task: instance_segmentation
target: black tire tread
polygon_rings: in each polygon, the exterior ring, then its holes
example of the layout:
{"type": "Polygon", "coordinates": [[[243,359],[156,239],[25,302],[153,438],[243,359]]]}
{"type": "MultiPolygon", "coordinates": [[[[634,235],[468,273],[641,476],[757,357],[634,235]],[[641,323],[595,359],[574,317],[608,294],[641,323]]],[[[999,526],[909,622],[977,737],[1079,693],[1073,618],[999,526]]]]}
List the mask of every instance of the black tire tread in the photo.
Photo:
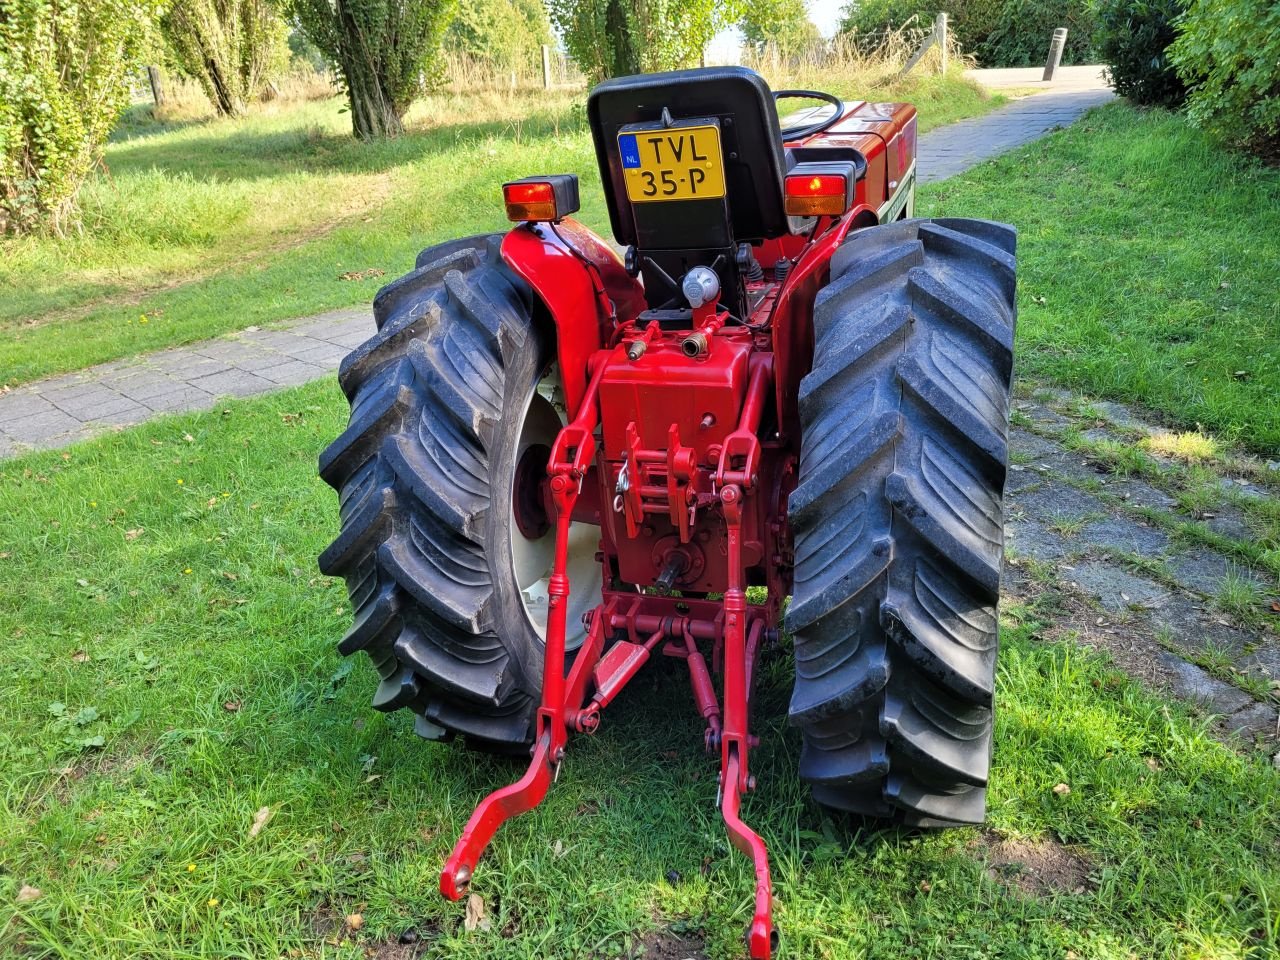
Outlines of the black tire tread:
{"type": "Polygon", "coordinates": [[[815,301],[813,366],[801,385],[799,400],[803,437],[799,482],[788,503],[795,540],[795,585],[786,623],[796,646],[796,680],[789,714],[804,736],[799,770],[820,803],[854,813],[928,826],[976,823],[983,817],[990,760],[998,594],[1003,552],[1003,489],[1007,460],[1008,404],[1015,320],[1016,232],[1005,225],[976,220],[916,218],[854,232],[832,258],[831,279],[815,301]]]}
{"type": "Polygon", "coordinates": [[[489,446],[503,402],[504,368],[525,345],[533,322],[532,295],[527,286],[501,264],[497,237],[480,236],[454,241],[422,252],[412,272],[382,288],[373,301],[378,333],[342,361],[338,381],[351,403],[350,425],[319,457],[320,476],[339,492],[341,530],[319,559],[322,572],[346,579],[354,613],[354,623],[338,647],[345,656],[364,650],[382,677],[373,700],[379,710],[409,709],[417,715],[415,730],[430,739],[445,739],[459,733],[483,749],[510,749],[529,742],[540,678],[527,677],[497,631],[491,607],[494,586],[481,539],[489,503],[489,446]]]}

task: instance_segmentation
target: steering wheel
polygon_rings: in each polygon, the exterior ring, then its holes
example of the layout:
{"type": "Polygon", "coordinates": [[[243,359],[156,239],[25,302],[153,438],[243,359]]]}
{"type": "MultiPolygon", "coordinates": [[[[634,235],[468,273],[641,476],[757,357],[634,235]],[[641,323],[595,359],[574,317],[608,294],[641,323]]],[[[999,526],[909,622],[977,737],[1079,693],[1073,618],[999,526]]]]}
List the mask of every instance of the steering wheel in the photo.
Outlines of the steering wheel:
{"type": "Polygon", "coordinates": [[[806,125],[782,129],[781,134],[784,141],[801,139],[822,132],[836,123],[844,114],[844,102],[832,94],[813,90],[793,89],[772,92],[776,104],[783,99],[806,99],[822,101],[829,104],[834,108],[832,114],[824,120],[806,125]]]}

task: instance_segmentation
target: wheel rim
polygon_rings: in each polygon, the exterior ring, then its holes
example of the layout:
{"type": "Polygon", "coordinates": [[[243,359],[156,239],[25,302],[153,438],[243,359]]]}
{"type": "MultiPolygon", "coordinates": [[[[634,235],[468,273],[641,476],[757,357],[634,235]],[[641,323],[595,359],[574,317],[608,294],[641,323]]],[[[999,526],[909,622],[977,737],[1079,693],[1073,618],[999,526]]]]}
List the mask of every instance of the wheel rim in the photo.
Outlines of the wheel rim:
{"type": "MultiPolygon", "coordinates": [[[[546,458],[540,455],[544,448],[548,454],[564,424],[562,392],[558,370],[553,367],[551,372],[537,385],[526,402],[514,463],[509,518],[512,567],[525,615],[539,637],[545,642],[549,605],[549,584],[554,558],[555,537],[552,525],[538,513],[539,499],[528,489],[531,483],[540,483],[545,476],[546,458]]],[[[599,528],[583,521],[570,524],[567,572],[571,585],[565,632],[566,651],[577,649],[586,637],[581,617],[598,603],[602,584],[601,568],[595,557],[598,548],[599,528]]]]}

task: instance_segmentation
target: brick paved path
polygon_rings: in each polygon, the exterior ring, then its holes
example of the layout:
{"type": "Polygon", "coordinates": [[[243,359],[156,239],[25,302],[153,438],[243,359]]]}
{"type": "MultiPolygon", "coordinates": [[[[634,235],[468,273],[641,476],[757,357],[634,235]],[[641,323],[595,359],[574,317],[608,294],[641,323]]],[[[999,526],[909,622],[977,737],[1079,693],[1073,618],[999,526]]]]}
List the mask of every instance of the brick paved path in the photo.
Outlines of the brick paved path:
{"type": "Polygon", "coordinates": [[[1106,102],[1115,96],[1109,89],[1076,89],[1060,92],[1047,92],[1013,102],[984,116],[966,119],[931,131],[920,138],[917,161],[919,181],[923,183],[944,179],[962,172],[980,162],[1037,139],[1056,128],[1071,124],[1090,108],[1106,102]]]}
{"type": "MultiPolygon", "coordinates": [[[[250,329],[224,337],[105,364],[16,388],[0,396],[0,459],[26,450],[62,447],[111,428],[140,423],[160,413],[209,408],[218,396],[247,396],[320,378],[335,369],[344,355],[374,332],[368,307],[356,307],[293,320],[271,329],[250,329]]],[[[1109,90],[1075,88],[1048,92],[1012,103],[992,113],[931,131],[920,138],[918,168],[922,183],[948,177],[1077,119],[1086,109],[1112,98],[1109,90]]]]}

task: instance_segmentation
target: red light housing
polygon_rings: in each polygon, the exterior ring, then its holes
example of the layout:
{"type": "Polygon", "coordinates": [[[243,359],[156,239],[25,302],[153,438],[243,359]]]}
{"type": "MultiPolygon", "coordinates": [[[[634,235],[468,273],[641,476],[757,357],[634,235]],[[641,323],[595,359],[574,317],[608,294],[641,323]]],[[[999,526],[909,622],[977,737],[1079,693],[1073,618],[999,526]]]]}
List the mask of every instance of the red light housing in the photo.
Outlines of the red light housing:
{"type": "Polygon", "coordinates": [[[802,217],[827,216],[838,217],[846,214],[853,204],[856,169],[852,162],[827,162],[823,163],[799,163],[789,171],[784,180],[784,199],[785,211],[789,216],[802,217]]]}
{"type": "Polygon", "coordinates": [[[579,209],[578,177],[573,174],[561,174],[526,178],[504,184],[502,189],[508,219],[517,222],[537,222],[558,221],[579,209]]]}

